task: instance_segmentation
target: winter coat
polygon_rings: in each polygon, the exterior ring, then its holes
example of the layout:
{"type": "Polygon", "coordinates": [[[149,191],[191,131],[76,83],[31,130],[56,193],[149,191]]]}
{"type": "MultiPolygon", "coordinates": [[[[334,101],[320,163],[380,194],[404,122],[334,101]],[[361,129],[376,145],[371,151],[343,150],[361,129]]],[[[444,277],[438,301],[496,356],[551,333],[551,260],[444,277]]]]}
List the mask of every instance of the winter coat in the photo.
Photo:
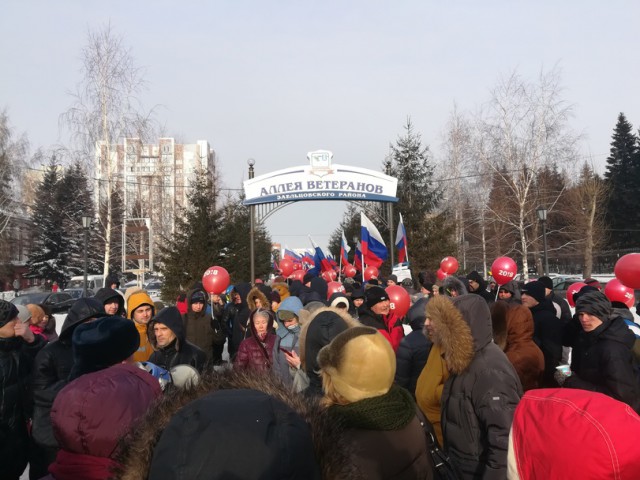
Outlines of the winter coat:
{"type": "Polygon", "coordinates": [[[103,287],[98,290],[94,297],[102,302],[103,306],[110,300],[116,299],[118,302],[118,310],[115,315],[122,316],[126,314],[124,297],[117,291],[107,287],[103,287]]]}
{"type": "Polygon", "coordinates": [[[33,380],[34,407],[32,423],[32,437],[38,445],[51,448],[57,448],[57,442],[53,434],[50,418],[50,410],[56,395],[65,384],[73,366],[72,336],[76,327],[91,318],[105,316],[102,302],[94,297],[78,299],[73,305],[65,319],[58,340],[48,344],[39,352],[35,359],[34,365],[33,380]]]}
{"type": "Polygon", "coordinates": [[[406,317],[413,331],[402,339],[396,352],[396,366],[395,383],[400,386],[406,389],[415,397],[415,390],[418,379],[428,359],[432,343],[424,334],[423,330],[425,319],[425,309],[428,301],[428,297],[419,299],[409,310],[406,317]]]}
{"type": "Polygon", "coordinates": [[[635,340],[632,352],[635,359],[636,369],[640,369],[640,325],[635,322],[635,318],[629,309],[621,304],[614,302],[613,314],[622,318],[629,329],[635,336],[635,340]]]}
{"type": "Polygon", "coordinates": [[[636,412],[640,413],[640,386],[633,365],[632,349],[636,338],[626,325],[623,319],[617,316],[613,316],[591,332],[582,331],[578,335],[573,345],[571,369],[573,374],[564,381],[564,387],[595,391],[608,395],[631,406],[636,412]]]}
{"type": "Polygon", "coordinates": [[[545,365],[541,387],[549,386],[553,387],[557,385],[554,379],[555,367],[560,364],[562,357],[562,341],[564,325],[556,316],[554,307],[550,302],[545,300],[530,309],[533,316],[534,324],[534,341],[538,346],[544,355],[545,365]]]}
{"type": "Polygon", "coordinates": [[[260,371],[268,371],[272,368],[274,347],[276,342],[276,335],[272,333],[275,323],[273,313],[270,314],[270,321],[267,327],[266,336],[261,340],[257,335],[253,321],[253,312],[249,324],[249,329],[252,334],[241,343],[234,362],[234,368],[243,369],[248,369],[260,371]]]}
{"type": "MultiPolygon", "coordinates": [[[[188,306],[187,313],[183,316],[185,336],[186,340],[196,346],[206,354],[208,360],[210,361],[212,357],[212,352],[214,333],[211,324],[211,317],[206,314],[206,309],[204,308],[199,312],[194,312],[192,308],[191,299],[194,294],[198,292],[204,293],[204,291],[195,289],[187,292],[188,306]]],[[[205,298],[207,297],[205,293],[205,298]]]]}
{"type": "Polygon", "coordinates": [[[238,311],[235,316],[232,331],[232,338],[229,351],[233,357],[238,350],[240,343],[251,333],[248,329],[249,317],[250,313],[255,309],[254,297],[260,298],[264,307],[267,308],[270,306],[265,295],[258,288],[252,288],[250,284],[246,283],[235,285],[235,289],[240,296],[241,302],[237,307],[238,311]]]}
{"type": "Polygon", "coordinates": [[[330,307],[324,307],[317,310],[310,316],[308,321],[302,327],[299,340],[300,348],[300,357],[302,364],[301,368],[303,368],[309,379],[309,386],[306,392],[312,395],[322,396],[323,392],[322,387],[322,381],[319,375],[319,366],[317,360],[317,356],[321,348],[327,345],[340,333],[348,328],[355,326],[360,325],[359,321],[353,319],[346,311],[330,307]]]}
{"type": "Polygon", "coordinates": [[[365,478],[352,463],[341,426],[331,421],[327,410],[320,405],[319,400],[294,393],[272,375],[259,372],[229,369],[214,375],[204,376],[196,386],[187,390],[166,391],[160,400],[126,440],[119,460],[124,466],[119,478],[126,480],[196,478],[193,468],[200,468],[200,477],[213,479],[294,478],[313,480],[318,477],[312,470],[315,462],[319,463],[321,478],[359,480],[365,478]],[[190,424],[177,421],[180,417],[184,419],[185,406],[198,417],[198,428],[185,433],[190,424]],[[316,462],[306,454],[308,432],[312,435],[316,462]],[[285,405],[294,412],[283,412],[281,404],[285,405]],[[297,416],[302,417],[306,422],[298,423],[297,416]],[[281,471],[290,465],[289,473],[281,471]],[[278,418],[274,418],[273,412],[278,412],[278,418]],[[224,391],[225,396],[215,396],[224,391]],[[249,445],[261,445],[254,449],[249,445]]]}
{"type": "Polygon", "coordinates": [[[640,478],[640,462],[638,458],[638,439],[640,435],[640,417],[624,404],[602,394],[577,390],[556,388],[533,390],[526,393],[516,409],[509,441],[509,457],[508,478],[513,480],[556,479],[571,479],[575,478],[633,480],[640,478]],[[543,418],[543,428],[534,428],[540,423],[543,418]]]}
{"type": "Polygon", "coordinates": [[[135,421],[144,415],[153,401],[160,396],[161,390],[158,381],[148,373],[134,365],[126,364],[119,364],[100,371],[84,375],[73,381],[61,390],[51,410],[53,428],[61,449],[55,461],[49,468],[53,478],[57,480],[72,480],[80,478],[89,480],[111,478],[110,469],[117,465],[112,459],[117,453],[117,448],[120,438],[128,433],[135,421]]]}
{"type": "Polygon", "coordinates": [[[492,341],[492,331],[490,311],[486,302],[481,296],[469,294],[454,298],[434,297],[428,304],[427,315],[434,325],[433,344],[441,344],[444,359],[451,374],[445,384],[442,395],[442,426],[445,449],[466,479],[504,479],[506,475],[508,438],[514,411],[522,394],[522,388],[516,372],[504,353],[492,341]]]}
{"type": "Polygon", "coordinates": [[[365,308],[358,319],[363,325],[375,328],[389,340],[395,353],[397,351],[401,341],[404,336],[404,330],[402,326],[402,321],[393,312],[383,316],[376,314],[369,309],[365,308]]]}
{"type": "Polygon", "coordinates": [[[190,365],[200,372],[202,372],[207,361],[207,355],[199,348],[186,340],[182,318],[177,307],[166,307],[159,312],[148,324],[147,333],[150,344],[154,350],[148,361],[168,370],[177,365],[190,365]],[[157,341],[154,330],[154,325],[159,323],[164,324],[175,334],[176,338],[168,345],[164,347],[159,347],[157,341]]]}
{"type": "MultiPolygon", "coordinates": [[[[380,397],[368,398],[348,405],[356,422],[354,426],[348,417],[337,417],[336,422],[344,425],[345,431],[343,436],[352,452],[352,462],[368,480],[385,480],[390,479],[403,480],[434,479],[433,464],[428,452],[425,433],[416,415],[410,415],[416,409],[407,392],[402,391],[407,400],[400,408],[395,405],[384,406],[384,400],[389,394],[380,397]],[[376,427],[375,422],[383,424],[396,417],[404,417],[405,415],[414,417],[405,424],[397,427],[384,426],[376,427]],[[357,423],[370,423],[365,428],[357,423]],[[360,404],[366,405],[362,410],[358,410],[360,404]],[[384,417],[384,421],[376,420],[376,417],[384,417]]],[[[333,416],[336,406],[332,406],[328,409],[333,416]]],[[[403,390],[398,387],[392,387],[391,394],[394,389],[403,390]]]]}
{"type": "Polygon", "coordinates": [[[0,469],[7,478],[18,478],[26,467],[28,459],[29,440],[27,432],[27,422],[31,414],[31,386],[30,382],[35,355],[44,347],[46,342],[42,336],[35,336],[34,340],[30,345],[20,337],[0,338],[0,469]]]}
{"type": "MultiPolygon", "coordinates": [[[[272,354],[273,363],[272,367],[274,372],[289,386],[293,386],[293,379],[297,372],[288,363],[285,356],[286,354],[280,350],[281,348],[290,351],[295,351],[296,354],[300,355],[300,349],[299,340],[301,328],[300,322],[289,328],[285,327],[284,322],[279,322],[276,332],[276,340],[272,354]]],[[[279,312],[288,311],[293,312],[299,319],[299,313],[302,308],[302,302],[296,297],[289,296],[282,301],[279,308],[279,312]]]]}
{"type": "Polygon", "coordinates": [[[505,345],[500,345],[509,360],[516,370],[524,391],[540,387],[544,370],[544,355],[533,339],[534,326],[531,312],[526,306],[499,301],[491,307],[492,321],[494,328],[494,339],[496,335],[495,328],[496,324],[505,324],[505,345]]]}
{"type": "Polygon", "coordinates": [[[415,393],[416,403],[422,412],[432,425],[440,446],[444,443],[442,432],[441,420],[442,396],[444,385],[450,375],[442,355],[441,346],[434,344],[431,348],[426,364],[419,376],[416,384],[415,393]]]}
{"type": "Polygon", "coordinates": [[[152,308],[152,315],[155,314],[155,307],[154,303],[147,293],[147,292],[141,289],[136,289],[127,297],[127,317],[133,321],[140,336],[140,345],[137,352],[134,353],[133,360],[137,362],[144,362],[148,361],[153,351],[147,335],[147,324],[139,323],[133,320],[133,311],[143,305],[150,305],[152,308]]]}
{"type": "Polygon", "coordinates": [[[556,315],[562,322],[564,326],[567,323],[571,320],[572,316],[571,310],[567,300],[557,293],[551,292],[547,299],[551,301],[556,311],[556,315]]]}

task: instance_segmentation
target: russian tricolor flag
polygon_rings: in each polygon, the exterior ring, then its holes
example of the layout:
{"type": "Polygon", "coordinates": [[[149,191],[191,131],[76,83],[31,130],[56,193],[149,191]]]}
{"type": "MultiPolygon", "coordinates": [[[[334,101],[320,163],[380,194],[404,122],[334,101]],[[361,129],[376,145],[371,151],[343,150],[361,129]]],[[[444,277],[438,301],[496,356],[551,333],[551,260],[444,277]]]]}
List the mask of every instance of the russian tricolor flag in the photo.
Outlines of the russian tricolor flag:
{"type": "Polygon", "coordinates": [[[361,248],[363,259],[363,264],[366,266],[374,266],[378,269],[389,255],[385,244],[379,232],[375,226],[366,216],[362,211],[361,213],[361,248]]]}
{"type": "Polygon", "coordinates": [[[301,263],[302,259],[302,257],[295,252],[291,250],[287,247],[285,246],[283,257],[288,258],[294,261],[294,262],[301,263]]]}
{"type": "Polygon", "coordinates": [[[315,267],[318,272],[330,271],[333,269],[330,261],[326,257],[324,253],[320,247],[318,247],[309,235],[309,238],[315,251],[314,260],[315,267]]]}
{"type": "Polygon", "coordinates": [[[359,271],[363,271],[362,264],[362,258],[361,245],[359,241],[358,242],[356,246],[354,257],[354,264],[355,268],[359,271]]]}
{"type": "Polygon", "coordinates": [[[395,245],[398,251],[398,264],[406,262],[407,252],[407,242],[406,231],[403,222],[401,214],[400,215],[400,220],[398,225],[396,238],[395,241],[395,245]]]}
{"type": "Polygon", "coordinates": [[[347,241],[344,234],[344,231],[342,231],[341,243],[341,247],[340,251],[341,261],[343,266],[349,265],[347,254],[350,250],[350,248],[347,243],[347,241]]]}

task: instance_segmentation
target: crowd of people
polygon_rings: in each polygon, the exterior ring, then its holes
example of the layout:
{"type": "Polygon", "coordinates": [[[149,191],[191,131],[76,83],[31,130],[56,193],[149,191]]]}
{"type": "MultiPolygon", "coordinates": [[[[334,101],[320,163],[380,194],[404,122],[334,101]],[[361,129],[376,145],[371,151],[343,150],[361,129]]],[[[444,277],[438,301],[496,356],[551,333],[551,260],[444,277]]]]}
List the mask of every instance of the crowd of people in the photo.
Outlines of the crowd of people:
{"type": "Polygon", "coordinates": [[[238,283],[217,294],[209,294],[198,281],[170,307],[154,301],[144,289],[132,288],[121,295],[114,283],[74,303],[57,335],[54,318],[44,305],[21,306],[0,300],[0,479],[19,479],[29,464],[29,479],[141,479],[154,478],[427,479],[640,478],[640,457],[633,441],[640,432],[640,331],[627,305],[609,299],[593,282],[574,294],[575,312],[555,293],[549,276],[523,284],[491,285],[475,270],[466,276],[450,276],[438,281],[432,272],[420,272],[417,283],[392,276],[361,282],[343,278],[343,289],[329,290],[326,280],[308,273],[301,281],[277,277],[270,282],[238,283]],[[406,316],[398,316],[385,287],[399,283],[412,301],[406,316]],[[599,452],[586,460],[579,452],[581,444],[599,452]]]}

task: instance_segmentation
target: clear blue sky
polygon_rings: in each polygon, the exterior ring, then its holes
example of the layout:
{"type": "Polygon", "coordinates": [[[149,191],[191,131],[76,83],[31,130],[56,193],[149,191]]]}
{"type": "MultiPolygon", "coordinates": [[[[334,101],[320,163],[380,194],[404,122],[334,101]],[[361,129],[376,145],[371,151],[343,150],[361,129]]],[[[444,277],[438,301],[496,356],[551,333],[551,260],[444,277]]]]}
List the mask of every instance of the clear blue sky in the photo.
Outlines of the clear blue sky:
{"type": "MultiPolygon", "coordinates": [[[[334,151],[334,162],[378,169],[408,115],[437,158],[444,127],[455,101],[461,111],[476,111],[487,99],[498,78],[515,70],[532,80],[540,70],[560,66],[565,100],[574,104],[573,129],[583,135],[582,154],[591,155],[602,171],[617,113],[623,110],[635,127],[640,126],[640,56],[639,1],[541,1],[531,2],[485,1],[282,1],[127,1],[91,2],[61,0],[4,2],[0,19],[0,108],[7,108],[15,131],[27,133],[33,149],[67,141],[58,131],[58,116],[72,103],[67,93],[80,79],[80,52],[89,30],[111,23],[116,33],[123,36],[138,64],[145,68],[149,88],[142,99],[146,108],[158,104],[157,117],[170,133],[189,143],[206,138],[216,150],[227,187],[238,187],[246,174],[248,157],[256,159],[256,174],[306,163],[306,152],[322,148],[334,151]]],[[[308,233],[322,246],[341,220],[344,203],[308,202],[282,209],[266,223],[274,240],[294,247],[308,247],[308,233]]]]}

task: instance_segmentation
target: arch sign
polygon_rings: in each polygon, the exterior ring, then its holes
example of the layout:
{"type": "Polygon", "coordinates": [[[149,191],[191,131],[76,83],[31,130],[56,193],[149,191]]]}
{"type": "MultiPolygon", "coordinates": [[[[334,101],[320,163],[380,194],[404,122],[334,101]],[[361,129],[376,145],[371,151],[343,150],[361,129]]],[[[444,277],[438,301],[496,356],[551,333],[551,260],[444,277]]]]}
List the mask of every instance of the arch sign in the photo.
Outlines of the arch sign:
{"type": "Polygon", "coordinates": [[[356,167],[332,164],[333,153],[324,149],[308,153],[309,166],[292,167],[266,174],[244,181],[245,205],[256,205],[265,203],[316,200],[367,201],[386,202],[397,202],[397,179],[377,171],[356,167]]]}

